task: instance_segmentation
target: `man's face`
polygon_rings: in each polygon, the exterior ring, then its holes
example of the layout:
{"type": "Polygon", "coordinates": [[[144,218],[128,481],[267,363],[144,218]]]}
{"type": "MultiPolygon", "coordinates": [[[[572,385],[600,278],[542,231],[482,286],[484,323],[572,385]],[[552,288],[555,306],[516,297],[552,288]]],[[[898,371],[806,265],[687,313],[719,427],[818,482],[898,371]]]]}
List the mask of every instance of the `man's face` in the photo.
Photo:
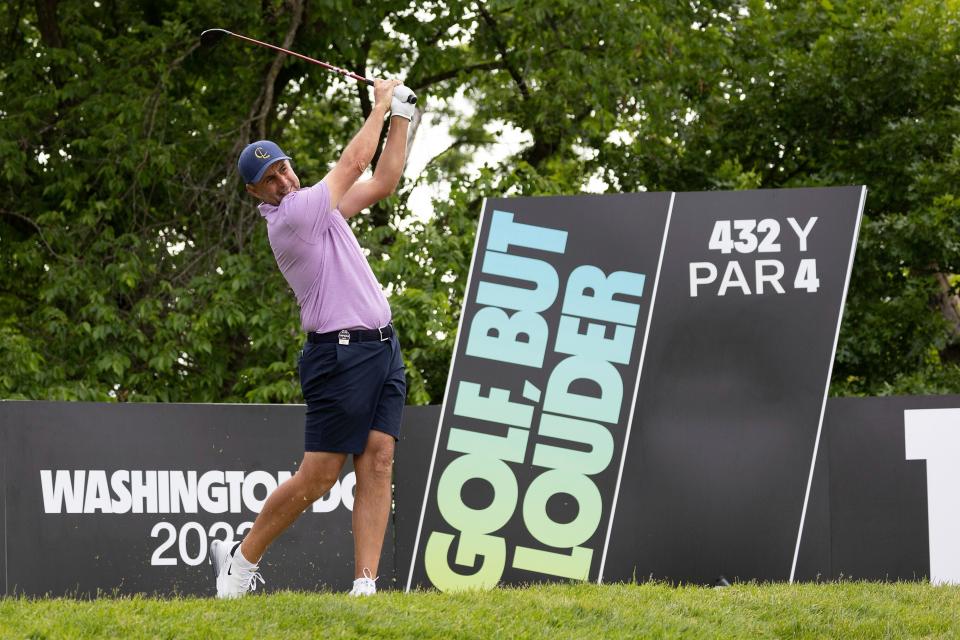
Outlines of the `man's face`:
{"type": "Polygon", "coordinates": [[[246,190],[261,201],[276,206],[287,194],[300,188],[300,183],[298,178],[287,160],[282,160],[273,164],[266,170],[258,183],[246,185],[246,190]]]}

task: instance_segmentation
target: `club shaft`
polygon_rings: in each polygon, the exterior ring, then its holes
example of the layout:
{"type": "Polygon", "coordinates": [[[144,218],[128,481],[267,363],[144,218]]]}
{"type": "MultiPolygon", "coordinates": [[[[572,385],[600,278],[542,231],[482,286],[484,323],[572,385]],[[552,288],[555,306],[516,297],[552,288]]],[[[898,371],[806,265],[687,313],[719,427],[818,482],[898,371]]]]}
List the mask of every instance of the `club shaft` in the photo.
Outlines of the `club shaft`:
{"type": "Polygon", "coordinates": [[[363,82],[369,85],[374,85],[374,81],[370,79],[347,70],[287,49],[267,43],[239,34],[224,30],[222,31],[234,37],[293,56],[300,58],[306,61],[323,67],[329,70],[343,75],[358,81],[363,82]]]}

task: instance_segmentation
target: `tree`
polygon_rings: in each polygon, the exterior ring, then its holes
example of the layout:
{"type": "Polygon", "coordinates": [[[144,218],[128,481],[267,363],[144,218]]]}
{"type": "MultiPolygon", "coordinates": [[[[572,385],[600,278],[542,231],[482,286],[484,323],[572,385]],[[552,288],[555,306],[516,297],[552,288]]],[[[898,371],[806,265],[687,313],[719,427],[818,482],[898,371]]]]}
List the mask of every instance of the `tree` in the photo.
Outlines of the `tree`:
{"type": "Polygon", "coordinates": [[[294,360],[301,345],[296,304],[274,263],[260,219],[232,166],[244,143],[263,136],[281,140],[306,182],[320,178],[370,109],[369,90],[294,58],[228,41],[212,52],[198,49],[199,31],[216,25],[290,47],[366,75],[404,75],[433,116],[449,120],[455,143],[384,202],[352,221],[390,298],[407,357],[411,403],[438,402],[442,397],[482,197],[572,193],[603,182],[613,191],[811,186],[866,183],[870,191],[834,374],[834,393],[960,391],[957,218],[955,187],[960,167],[958,1],[876,0],[866,3],[728,1],[695,3],[550,0],[403,3],[318,0],[212,3],[39,0],[1,5],[3,106],[0,115],[0,363],[0,391],[5,397],[142,401],[298,402],[294,360]],[[470,163],[506,129],[522,131],[528,144],[496,166],[475,167],[470,163]],[[450,195],[434,202],[435,217],[422,221],[407,202],[413,187],[426,181],[449,181],[450,195]],[[468,116],[453,107],[459,95],[475,108],[468,116]]]}

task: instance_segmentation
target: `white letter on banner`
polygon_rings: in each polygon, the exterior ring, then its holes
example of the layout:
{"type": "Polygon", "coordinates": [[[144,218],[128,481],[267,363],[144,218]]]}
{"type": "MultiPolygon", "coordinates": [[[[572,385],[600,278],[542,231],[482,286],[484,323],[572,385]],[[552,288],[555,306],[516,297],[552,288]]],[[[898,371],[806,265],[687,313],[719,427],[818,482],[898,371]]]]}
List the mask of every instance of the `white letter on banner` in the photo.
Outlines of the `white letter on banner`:
{"type": "Polygon", "coordinates": [[[735,287],[741,289],[744,295],[750,295],[751,293],[744,273],[738,262],[731,260],[728,264],[723,276],[720,287],[717,294],[719,296],[724,296],[728,288],[735,287]]]}
{"type": "Polygon", "coordinates": [[[86,470],[77,470],[75,479],[69,470],[57,470],[54,477],[52,470],[41,470],[41,486],[45,513],[62,513],[65,507],[65,513],[82,513],[83,509],[84,493],[86,470]]]}
{"type": "Polygon", "coordinates": [[[184,513],[198,513],[198,487],[197,472],[193,470],[186,472],[186,477],[182,471],[172,471],[170,476],[171,488],[171,513],[178,513],[182,511],[184,513]]]}
{"type": "Polygon", "coordinates": [[[780,283],[780,279],[784,276],[784,268],[783,263],[778,260],[758,260],[755,265],[756,273],[756,293],[761,296],[764,292],[764,283],[769,283],[778,294],[784,294],[785,290],[780,283]],[[772,273],[767,273],[766,267],[772,267],[772,273]]]}
{"type": "Polygon", "coordinates": [[[242,487],[242,494],[244,506],[249,510],[255,513],[259,513],[268,497],[277,487],[277,481],[271,474],[265,471],[258,470],[248,473],[245,478],[242,487]],[[255,494],[256,487],[262,485],[265,489],[265,494],[263,499],[258,499],[255,494]]]}
{"type": "Polygon", "coordinates": [[[695,262],[689,264],[690,276],[690,296],[696,298],[699,286],[705,284],[710,284],[716,280],[718,273],[716,266],[708,262],[695,262]],[[700,270],[705,270],[706,274],[701,277],[700,270]]]}
{"type": "Polygon", "coordinates": [[[132,497],[133,513],[157,513],[158,496],[157,485],[157,475],[155,470],[149,470],[143,471],[137,470],[133,470],[131,474],[131,493],[132,497]]]}
{"type": "MultiPolygon", "coordinates": [[[[244,499],[242,495],[242,491],[244,487],[245,475],[244,471],[226,471],[224,475],[226,484],[228,485],[230,510],[231,513],[241,513],[244,499]]],[[[260,512],[257,508],[254,512],[260,512]]]]}
{"type": "Polygon", "coordinates": [[[341,502],[348,510],[352,511],[354,507],[356,480],[356,476],[355,471],[351,471],[342,478],[341,485],[341,502]]]}
{"type": "Polygon", "coordinates": [[[170,472],[165,470],[157,470],[158,486],[158,513],[170,513],[170,483],[169,478],[170,472]]]}
{"type": "Polygon", "coordinates": [[[224,484],[225,479],[225,475],[223,471],[208,471],[200,476],[198,483],[198,499],[200,507],[205,511],[212,514],[227,513],[229,506],[229,497],[227,488],[224,484]]]}
{"type": "Polygon", "coordinates": [[[114,493],[117,497],[112,503],[112,513],[117,514],[124,514],[129,512],[132,508],[132,497],[129,489],[130,477],[130,472],[127,470],[117,470],[111,476],[111,487],[114,493]]]}
{"type": "Polygon", "coordinates": [[[818,217],[811,217],[802,229],[793,217],[788,218],[788,222],[797,235],[799,242],[799,248],[801,252],[805,252],[807,249],[807,238],[810,232],[817,221],[818,217]]]}
{"type": "Polygon", "coordinates": [[[106,473],[104,470],[91,470],[88,475],[85,496],[83,513],[90,514],[100,511],[102,513],[111,513],[112,506],[106,473]]]}
{"type": "Polygon", "coordinates": [[[950,583],[960,583],[960,505],[957,500],[960,484],[960,409],[904,410],[904,423],[906,460],[927,460],[928,515],[931,582],[935,584],[950,583]]]}

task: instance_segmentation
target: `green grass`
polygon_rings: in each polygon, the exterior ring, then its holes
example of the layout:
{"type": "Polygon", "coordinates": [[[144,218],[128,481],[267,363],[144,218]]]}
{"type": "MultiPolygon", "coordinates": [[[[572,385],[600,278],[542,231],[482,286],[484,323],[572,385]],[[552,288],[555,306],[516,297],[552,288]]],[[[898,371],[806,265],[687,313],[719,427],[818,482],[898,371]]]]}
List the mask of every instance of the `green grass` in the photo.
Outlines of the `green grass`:
{"type": "Polygon", "coordinates": [[[444,638],[610,638],[614,637],[697,638],[960,638],[960,587],[939,587],[918,583],[887,584],[858,582],[826,584],[747,584],[721,589],[661,585],[550,585],[457,594],[382,592],[373,598],[353,599],[341,594],[279,593],[233,601],[193,598],[161,600],[141,597],[91,600],[0,598],[0,638],[75,638],[98,637],[147,638],[444,638]]]}

